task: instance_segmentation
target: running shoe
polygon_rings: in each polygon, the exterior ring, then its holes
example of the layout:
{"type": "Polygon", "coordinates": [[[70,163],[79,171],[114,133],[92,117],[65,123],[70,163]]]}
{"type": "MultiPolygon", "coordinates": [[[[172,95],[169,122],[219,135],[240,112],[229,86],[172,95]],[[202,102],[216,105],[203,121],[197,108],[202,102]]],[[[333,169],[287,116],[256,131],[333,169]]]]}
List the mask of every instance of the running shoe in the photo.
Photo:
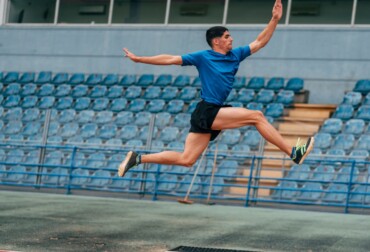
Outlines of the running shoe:
{"type": "Polygon", "coordinates": [[[123,177],[129,169],[130,169],[140,164],[140,154],[139,156],[136,152],[130,151],[127,154],[125,159],[123,160],[118,169],[118,175],[121,177],[123,177]]]}
{"type": "Polygon", "coordinates": [[[313,147],[314,143],[314,137],[310,137],[305,144],[300,144],[300,139],[299,137],[296,145],[292,150],[291,159],[297,164],[302,164],[307,156],[311,151],[313,147]]]}

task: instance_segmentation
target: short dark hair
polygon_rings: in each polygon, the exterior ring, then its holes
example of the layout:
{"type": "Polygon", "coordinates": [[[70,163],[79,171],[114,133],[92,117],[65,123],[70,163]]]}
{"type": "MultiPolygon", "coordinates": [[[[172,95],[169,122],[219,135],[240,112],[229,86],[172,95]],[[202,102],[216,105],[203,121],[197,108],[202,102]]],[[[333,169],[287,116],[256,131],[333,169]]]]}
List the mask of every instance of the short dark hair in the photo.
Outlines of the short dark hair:
{"type": "Polygon", "coordinates": [[[213,39],[218,37],[222,37],[222,36],[226,30],[227,31],[229,30],[225,27],[221,26],[216,26],[209,28],[206,33],[206,38],[207,42],[211,48],[212,46],[212,41],[213,39]]]}

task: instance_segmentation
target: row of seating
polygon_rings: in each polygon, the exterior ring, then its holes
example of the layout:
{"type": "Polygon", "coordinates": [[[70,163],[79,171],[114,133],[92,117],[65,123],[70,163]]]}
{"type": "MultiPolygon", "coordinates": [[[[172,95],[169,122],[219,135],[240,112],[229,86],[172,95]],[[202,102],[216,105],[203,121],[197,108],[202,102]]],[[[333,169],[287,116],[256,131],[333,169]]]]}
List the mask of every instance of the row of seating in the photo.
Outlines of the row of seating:
{"type": "MultiPolygon", "coordinates": [[[[29,73],[9,72],[4,74],[0,72],[0,82],[7,84],[12,83],[18,83],[25,84],[29,83],[44,84],[48,83],[57,84],[62,84],[66,83],[74,85],[82,84],[93,85],[101,84],[104,85],[115,85],[128,86],[132,85],[147,86],[153,85],[160,86],[174,85],[179,87],[192,86],[200,86],[200,81],[199,77],[193,78],[191,81],[191,77],[187,75],[180,75],[175,78],[171,75],[167,74],[163,74],[156,77],[152,74],[144,74],[139,76],[127,74],[129,75],[120,76],[116,74],[108,74],[104,76],[101,74],[90,74],[86,75],[81,73],[67,74],[69,73],[58,73],[54,75],[50,72],[45,71],[39,73],[36,78],[36,73],[29,73]]],[[[285,79],[281,77],[273,77],[266,82],[265,78],[261,77],[253,77],[247,82],[245,77],[236,77],[234,84],[234,88],[240,88],[245,87],[253,89],[260,89],[265,88],[267,89],[278,90],[282,89],[291,90],[298,92],[302,90],[304,86],[304,81],[300,78],[291,78],[285,84],[285,79]]]]}

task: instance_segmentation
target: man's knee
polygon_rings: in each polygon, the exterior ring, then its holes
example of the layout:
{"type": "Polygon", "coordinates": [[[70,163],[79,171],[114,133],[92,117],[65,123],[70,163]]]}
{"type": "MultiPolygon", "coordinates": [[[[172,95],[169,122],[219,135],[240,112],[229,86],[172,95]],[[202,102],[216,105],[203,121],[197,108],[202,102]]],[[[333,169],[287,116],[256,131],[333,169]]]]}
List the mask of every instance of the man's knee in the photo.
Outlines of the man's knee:
{"type": "Polygon", "coordinates": [[[264,115],[261,111],[257,110],[256,109],[253,113],[253,118],[255,122],[256,123],[257,123],[263,120],[267,120],[266,119],[264,115]]]}
{"type": "Polygon", "coordinates": [[[196,159],[189,157],[182,157],[181,162],[183,166],[187,167],[191,167],[195,164],[197,159],[196,159]]]}

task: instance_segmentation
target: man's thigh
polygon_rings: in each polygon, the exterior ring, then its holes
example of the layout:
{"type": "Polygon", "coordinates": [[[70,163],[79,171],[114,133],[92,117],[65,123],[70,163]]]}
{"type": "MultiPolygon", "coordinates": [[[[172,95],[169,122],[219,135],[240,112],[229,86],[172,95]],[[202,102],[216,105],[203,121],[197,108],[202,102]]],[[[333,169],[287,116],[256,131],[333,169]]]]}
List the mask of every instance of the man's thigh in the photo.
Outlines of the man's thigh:
{"type": "Polygon", "coordinates": [[[220,109],[212,125],[212,129],[215,130],[220,130],[237,128],[242,127],[246,125],[252,125],[256,123],[257,119],[257,118],[260,113],[259,111],[249,110],[244,108],[232,107],[225,107],[220,109]]]}

